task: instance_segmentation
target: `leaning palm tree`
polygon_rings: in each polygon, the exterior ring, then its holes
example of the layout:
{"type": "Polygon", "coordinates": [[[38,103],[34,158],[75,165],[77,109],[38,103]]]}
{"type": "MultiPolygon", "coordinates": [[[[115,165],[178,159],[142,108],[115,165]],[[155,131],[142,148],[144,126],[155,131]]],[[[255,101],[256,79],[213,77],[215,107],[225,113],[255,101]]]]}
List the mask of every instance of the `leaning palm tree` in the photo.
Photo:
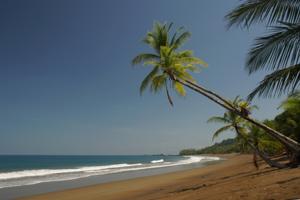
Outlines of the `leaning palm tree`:
{"type": "Polygon", "coordinates": [[[244,126],[245,125],[245,121],[240,118],[239,116],[234,113],[230,112],[225,112],[223,116],[214,116],[210,118],[207,122],[209,123],[213,122],[216,123],[220,123],[224,124],[224,125],[214,132],[212,140],[215,140],[215,138],[219,137],[220,134],[227,131],[233,131],[237,134],[236,139],[238,141],[242,144],[240,148],[241,151],[247,147],[248,146],[253,149],[253,163],[256,168],[258,168],[258,166],[256,156],[258,149],[254,144],[252,145],[249,140],[247,136],[246,129],[244,126]]]}
{"type": "Polygon", "coordinates": [[[142,82],[140,89],[141,92],[150,86],[150,90],[156,92],[166,87],[166,91],[170,104],[173,105],[168,88],[173,88],[181,95],[185,95],[184,86],[201,94],[226,109],[236,114],[250,122],[265,130],[268,134],[276,139],[289,148],[294,152],[293,162],[297,163],[300,162],[300,145],[295,141],[261,123],[251,118],[248,111],[242,106],[236,106],[226,99],[196,83],[196,82],[190,74],[189,72],[196,72],[199,66],[206,66],[207,64],[200,59],[193,56],[193,52],[188,50],[184,51],[178,51],[178,49],[190,36],[190,32],[184,32],[182,28],[178,29],[171,37],[170,32],[172,24],[165,24],[155,23],[153,30],[147,33],[146,37],[143,41],[153,49],[153,53],[143,53],[137,56],[133,59],[132,64],[135,65],[143,63],[144,65],[153,67],[151,71],[142,82]]]}
{"type": "MultiPolygon", "coordinates": [[[[215,116],[210,118],[207,122],[215,122],[224,124],[224,126],[218,129],[213,135],[213,140],[217,137],[222,133],[226,131],[234,131],[237,135],[237,139],[241,141],[251,148],[253,151],[253,163],[256,168],[258,168],[257,160],[256,156],[258,155],[268,164],[272,167],[283,168],[286,166],[271,160],[269,157],[259,150],[258,145],[258,139],[257,135],[253,135],[256,133],[249,133],[247,120],[246,121],[234,112],[226,111],[223,116],[215,116]]],[[[249,102],[243,101],[238,95],[231,104],[238,106],[242,105],[246,110],[250,111],[257,108],[256,106],[250,106],[249,102]]]]}
{"type": "MultiPolygon", "coordinates": [[[[212,139],[214,140],[215,138],[219,136],[220,133],[230,130],[235,129],[238,127],[243,132],[245,132],[243,126],[244,128],[247,121],[246,121],[234,112],[226,111],[223,116],[216,116],[212,117],[207,121],[208,123],[212,122],[216,122],[225,124],[225,126],[217,130],[214,134],[212,139]]],[[[250,112],[253,110],[259,108],[256,106],[251,106],[248,102],[244,101],[239,97],[241,96],[238,96],[231,102],[233,106],[237,106],[235,107],[241,106],[246,110],[249,112],[250,112]]]]}
{"type": "Polygon", "coordinates": [[[143,62],[145,66],[149,65],[154,67],[150,72],[145,78],[142,82],[140,88],[141,95],[149,85],[151,91],[156,92],[165,89],[169,103],[173,106],[173,102],[169,90],[170,88],[174,89],[180,96],[185,96],[186,93],[183,85],[176,81],[173,77],[176,73],[176,77],[177,77],[191,81],[194,81],[193,77],[189,74],[188,70],[194,72],[198,70],[197,65],[207,66],[207,64],[199,58],[193,57],[193,51],[186,51],[176,52],[177,49],[189,38],[191,34],[187,31],[183,31],[183,28],[179,28],[174,35],[170,38],[169,34],[172,24],[161,24],[158,22],[156,22],[152,32],[148,32],[147,35],[143,41],[154,49],[154,53],[144,53],[140,54],[133,59],[132,64],[135,65],[143,62]]]}
{"type": "Polygon", "coordinates": [[[246,70],[251,74],[259,70],[267,70],[272,72],[264,78],[254,90],[250,93],[249,98],[250,100],[256,96],[271,97],[275,95],[280,95],[287,92],[292,92],[300,85],[300,48],[299,44],[300,40],[300,0],[246,0],[233,10],[226,16],[230,26],[237,25],[243,28],[247,28],[257,22],[266,22],[268,26],[270,33],[265,36],[257,38],[254,45],[250,51],[246,63],[246,70]]]}

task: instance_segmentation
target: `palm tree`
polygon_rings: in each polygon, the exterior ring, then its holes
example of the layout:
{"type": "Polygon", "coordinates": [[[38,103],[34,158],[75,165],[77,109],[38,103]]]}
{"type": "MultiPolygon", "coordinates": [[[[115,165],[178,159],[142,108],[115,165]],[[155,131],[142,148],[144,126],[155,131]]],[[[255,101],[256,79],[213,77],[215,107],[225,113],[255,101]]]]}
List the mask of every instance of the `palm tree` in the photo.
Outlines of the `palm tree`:
{"type": "Polygon", "coordinates": [[[154,49],[154,53],[142,53],[137,56],[132,60],[132,64],[135,65],[142,63],[146,65],[154,66],[153,67],[152,71],[148,74],[142,82],[140,88],[141,95],[147,87],[150,86],[150,91],[157,92],[162,89],[165,88],[169,102],[173,107],[173,102],[169,92],[169,88],[173,89],[181,96],[185,96],[186,92],[182,84],[178,83],[173,77],[175,75],[180,78],[188,80],[192,82],[194,81],[193,77],[187,72],[190,71],[195,72],[198,70],[197,65],[207,66],[207,64],[199,58],[193,57],[193,52],[188,50],[179,52],[175,51],[192,35],[188,32],[184,31],[182,27],[177,30],[173,35],[171,39],[169,32],[173,24],[163,24],[156,22],[154,26],[152,31],[147,33],[147,34],[143,41],[145,43],[154,49]]]}
{"type": "MultiPolygon", "coordinates": [[[[213,135],[213,140],[217,137],[222,133],[226,131],[235,131],[237,135],[237,139],[241,141],[251,148],[253,151],[253,163],[256,168],[258,168],[257,160],[256,155],[258,155],[267,163],[272,167],[282,168],[286,166],[271,160],[269,157],[259,150],[258,145],[258,138],[256,134],[254,133],[249,133],[248,129],[248,125],[247,121],[246,121],[238,115],[230,111],[227,112],[225,112],[223,116],[216,116],[212,117],[207,121],[208,123],[213,122],[221,123],[225,125],[217,130],[213,135]]],[[[250,111],[258,108],[255,106],[250,106],[248,102],[244,101],[238,96],[237,96],[232,103],[234,105],[238,106],[242,105],[246,110],[250,111]]]]}
{"type": "MultiPolygon", "coordinates": [[[[207,121],[208,123],[212,122],[216,122],[225,124],[225,126],[217,130],[214,134],[212,139],[214,140],[215,138],[219,136],[219,134],[225,131],[231,130],[237,128],[235,127],[239,127],[240,129],[240,131],[245,132],[242,127],[244,127],[244,126],[247,121],[246,121],[238,115],[236,113],[228,111],[229,112],[225,112],[223,116],[216,116],[212,117],[207,121]]],[[[250,112],[255,109],[257,109],[257,106],[250,106],[250,104],[245,101],[244,101],[238,96],[230,103],[233,105],[237,107],[239,106],[243,106],[243,108],[249,112],[250,112]]]]}
{"type": "Polygon", "coordinates": [[[132,62],[133,66],[142,63],[153,68],[143,81],[140,88],[141,93],[149,86],[151,91],[157,92],[158,91],[165,87],[170,104],[174,105],[170,97],[168,87],[174,88],[180,95],[185,95],[184,86],[201,94],[226,109],[238,115],[248,121],[263,129],[271,136],[278,140],[284,145],[291,149],[293,153],[293,162],[300,163],[300,145],[295,141],[261,123],[251,118],[247,110],[241,106],[235,106],[229,101],[220,96],[214,92],[203,87],[198,84],[189,73],[189,71],[196,72],[199,66],[206,66],[207,64],[200,59],[194,57],[192,51],[178,51],[178,49],[191,34],[188,32],[184,32],[182,28],[178,29],[170,38],[170,32],[172,25],[156,23],[154,24],[153,32],[148,32],[146,37],[143,41],[153,49],[155,53],[143,53],[135,57],[132,62]]]}
{"type": "Polygon", "coordinates": [[[270,33],[265,36],[257,38],[254,45],[250,51],[246,63],[246,70],[251,74],[259,70],[267,70],[272,72],[264,78],[254,90],[249,94],[249,101],[256,96],[271,97],[275,95],[280,95],[287,92],[292,92],[299,86],[300,80],[300,48],[299,44],[300,40],[300,0],[246,0],[227,15],[226,18],[229,22],[229,27],[237,25],[243,28],[247,28],[257,22],[266,22],[268,26],[270,33]]]}
{"type": "Polygon", "coordinates": [[[154,53],[144,53],[140,54],[133,59],[132,62],[133,65],[144,63],[144,65],[149,65],[154,67],[149,74],[145,78],[142,82],[140,88],[141,95],[147,87],[150,86],[150,91],[157,92],[164,88],[166,92],[169,103],[173,106],[173,102],[169,92],[169,88],[173,89],[181,96],[185,96],[186,92],[182,84],[181,84],[174,80],[176,79],[170,78],[176,74],[176,78],[177,77],[191,81],[194,81],[193,77],[187,72],[190,71],[194,72],[198,70],[197,65],[201,65],[206,66],[207,64],[199,58],[193,57],[193,51],[186,51],[176,52],[177,49],[189,38],[191,34],[187,31],[183,31],[183,28],[179,28],[170,39],[169,32],[173,24],[163,24],[156,22],[154,26],[152,31],[147,33],[146,37],[143,41],[154,49],[154,53]]]}

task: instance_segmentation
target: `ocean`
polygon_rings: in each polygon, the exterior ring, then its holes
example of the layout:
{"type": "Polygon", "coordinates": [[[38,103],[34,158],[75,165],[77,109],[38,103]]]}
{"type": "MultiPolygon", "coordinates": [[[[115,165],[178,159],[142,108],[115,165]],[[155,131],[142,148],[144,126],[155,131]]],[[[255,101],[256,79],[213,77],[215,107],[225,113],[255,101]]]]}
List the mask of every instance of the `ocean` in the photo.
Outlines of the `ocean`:
{"type": "Polygon", "coordinates": [[[217,160],[220,159],[216,157],[196,156],[176,156],[154,155],[124,156],[60,156],[51,155],[53,156],[29,155],[0,155],[0,189],[5,188],[30,185],[47,182],[53,182],[70,180],[93,176],[121,173],[125,172],[151,169],[193,164],[194,163],[203,163],[209,161],[217,160]]]}

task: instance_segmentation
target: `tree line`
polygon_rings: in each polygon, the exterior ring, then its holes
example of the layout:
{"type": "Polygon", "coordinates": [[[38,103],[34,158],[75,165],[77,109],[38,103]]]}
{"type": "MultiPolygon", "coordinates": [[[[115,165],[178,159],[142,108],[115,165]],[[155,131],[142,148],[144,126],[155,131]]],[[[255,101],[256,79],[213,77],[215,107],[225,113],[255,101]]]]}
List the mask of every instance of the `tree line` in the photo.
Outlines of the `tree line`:
{"type": "MultiPolygon", "coordinates": [[[[210,118],[208,122],[220,123],[224,125],[213,134],[213,140],[221,134],[227,131],[233,131],[237,134],[235,138],[222,141],[221,143],[217,143],[209,147],[201,149],[185,149],[180,151],[180,155],[189,155],[223,153],[253,153],[253,162],[258,168],[257,161],[257,154],[262,154],[263,159],[271,165],[278,166],[273,163],[270,157],[276,155],[282,154],[289,151],[280,143],[269,136],[262,130],[233,114],[235,113],[225,112],[223,116],[215,116],[210,118]]],[[[294,139],[298,142],[300,142],[300,92],[295,92],[278,106],[284,110],[272,120],[264,120],[263,123],[283,133],[287,136],[294,139]]],[[[238,96],[233,102],[242,102],[238,96]]]]}
{"type": "MultiPolygon", "coordinates": [[[[181,50],[181,47],[187,39],[191,36],[190,32],[186,31],[181,27],[172,32],[173,23],[162,23],[156,22],[153,27],[153,30],[147,33],[143,42],[152,48],[152,52],[139,54],[132,61],[133,65],[141,64],[152,67],[152,69],[142,82],[140,89],[141,94],[147,87],[153,92],[157,92],[161,90],[165,90],[168,101],[173,106],[174,104],[171,96],[170,89],[174,89],[179,95],[184,96],[186,95],[185,87],[204,96],[225,109],[224,120],[229,120],[232,122],[223,129],[233,129],[240,140],[245,142],[247,146],[251,147],[254,152],[254,156],[258,155],[263,159],[271,166],[280,168],[287,167],[297,167],[300,163],[300,145],[297,136],[293,136],[293,129],[279,125],[277,128],[276,123],[286,120],[281,117],[277,118],[276,122],[261,122],[251,117],[251,107],[249,102],[238,98],[231,101],[208,89],[201,85],[192,77],[191,72],[197,72],[199,67],[206,67],[207,65],[204,61],[194,56],[192,50],[181,50]],[[256,127],[258,129],[257,134],[262,134],[282,145],[286,152],[289,163],[280,163],[273,160],[263,151],[259,149],[260,142],[251,134],[256,127]],[[287,130],[289,133],[282,133],[287,130]],[[247,127],[243,125],[248,123],[247,127]],[[252,139],[248,139],[251,135],[252,139]]],[[[256,96],[271,97],[288,92],[294,92],[298,86],[300,81],[299,45],[300,33],[300,0],[246,0],[229,13],[226,17],[229,27],[236,25],[244,28],[248,28],[253,24],[257,22],[267,22],[268,27],[272,27],[269,34],[258,38],[249,53],[246,63],[246,69],[250,74],[262,69],[273,70],[271,74],[267,75],[251,93],[248,97],[248,101],[252,99],[256,96]]]]}

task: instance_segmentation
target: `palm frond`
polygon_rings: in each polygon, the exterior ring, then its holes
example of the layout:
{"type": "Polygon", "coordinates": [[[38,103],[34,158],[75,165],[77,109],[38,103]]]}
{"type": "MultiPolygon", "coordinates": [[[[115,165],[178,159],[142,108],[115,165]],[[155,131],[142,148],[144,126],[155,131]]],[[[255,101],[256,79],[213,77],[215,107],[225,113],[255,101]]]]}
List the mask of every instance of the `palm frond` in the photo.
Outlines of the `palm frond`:
{"type": "Polygon", "coordinates": [[[167,81],[167,77],[166,74],[159,74],[161,75],[156,75],[152,78],[151,91],[156,92],[160,90],[165,86],[167,81]]]}
{"type": "Polygon", "coordinates": [[[156,37],[152,32],[148,32],[146,35],[146,36],[142,41],[147,44],[155,50],[156,50],[157,45],[156,42],[156,37]]]}
{"type": "Polygon", "coordinates": [[[182,33],[174,42],[172,45],[174,48],[175,49],[179,48],[182,44],[188,40],[188,38],[192,37],[191,36],[191,33],[186,31],[187,32],[182,33]]]}
{"type": "Polygon", "coordinates": [[[238,104],[241,100],[240,94],[239,96],[238,94],[232,102],[233,105],[238,105],[238,104]]]}
{"type": "MultiPolygon", "coordinates": [[[[257,105],[251,105],[250,102],[247,101],[242,99],[239,95],[237,96],[236,96],[234,100],[232,102],[233,107],[236,107],[246,109],[248,111],[258,110],[259,109],[257,105]]],[[[231,112],[232,115],[234,115],[235,118],[236,117],[238,116],[235,116],[236,114],[231,112]]]]}
{"type": "Polygon", "coordinates": [[[188,70],[192,72],[196,72],[195,73],[200,71],[199,67],[196,66],[191,64],[187,64],[189,65],[185,65],[181,67],[185,70],[188,70]]]}
{"type": "Polygon", "coordinates": [[[218,116],[214,116],[212,117],[207,120],[207,123],[220,123],[229,124],[232,122],[224,117],[218,116]]]}
{"type": "Polygon", "coordinates": [[[185,51],[178,52],[176,56],[180,62],[181,63],[184,65],[185,64],[190,64],[195,66],[196,65],[200,65],[204,67],[206,67],[209,65],[206,62],[199,58],[195,57],[194,58],[193,51],[189,50],[185,50],[185,51]]]}
{"type": "Polygon", "coordinates": [[[140,93],[141,95],[148,86],[151,82],[153,78],[159,71],[159,67],[157,66],[152,69],[152,70],[145,78],[142,82],[140,86],[140,93]]]}
{"type": "Polygon", "coordinates": [[[177,35],[181,33],[182,30],[184,30],[184,27],[179,27],[175,32],[173,35],[171,40],[170,41],[169,45],[172,46],[173,46],[175,41],[176,41],[177,37],[177,35]]]}
{"type": "Polygon", "coordinates": [[[178,52],[177,56],[179,57],[177,58],[191,57],[193,57],[193,51],[191,50],[184,50],[179,52],[178,52]]]}
{"type": "Polygon", "coordinates": [[[177,82],[172,82],[174,83],[173,86],[176,92],[181,96],[185,96],[186,94],[186,92],[183,85],[177,82]]]}
{"type": "Polygon", "coordinates": [[[170,23],[169,24],[167,28],[168,33],[171,29],[174,23],[172,22],[170,23]]]}
{"type": "Polygon", "coordinates": [[[255,96],[272,97],[276,95],[280,95],[287,92],[292,91],[296,89],[300,82],[300,64],[292,66],[291,66],[284,69],[278,70],[266,76],[260,83],[248,96],[248,100],[252,100],[255,96]]]}
{"type": "Polygon", "coordinates": [[[248,28],[252,24],[258,22],[266,21],[269,25],[277,22],[278,21],[284,21],[292,23],[298,23],[300,19],[300,0],[247,0],[229,13],[225,17],[228,22],[228,27],[235,25],[245,28],[244,27],[248,28]]]}
{"type": "Polygon", "coordinates": [[[166,24],[168,23],[161,24],[161,23],[156,21],[154,23],[152,31],[147,33],[146,37],[142,41],[149,45],[158,53],[160,52],[160,47],[163,46],[167,45],[168,41],[168,34],[169,30],[172,26],[172,22],[171,24],[166,24]]]}
{"type": "Polygon", "coordinates": [[[183,65],[174,65],[174,69],[175,69],[173,72],[174,76],[176,76],[176,77],[184,80],[188,80],[192,82],[196,82],[192,75],[189,74],[182,66],[183,65]]]}
{"type": "Polygon", "coordinates": [[[212,140],[216,140],[214,139],[216,138],[223,132],[231,129],[233,127],[231,125],[227,125],[227,126],[222,127],[216,131],[213,135],[212,140]]]}
{"type": "Polygon", "coordinates": [[[158,55],[149,53],[144,53],[137,55],[132,61],[132,65],[135,65],[145,62],[157,60],[160,58],[158,55]]]}
{"type": "Polygon", "coordinates": [[[246,69],[251,73],[261,69],[274,70],[282,68],[288,65],[294,65],[299,62],[300,54],[300,24],[280,23],[280,25],[272,28],[272,33],[266,36],[262,37],[256,39],[256,42],[250,52],[249,52],[246,64],[246,69]]]}

